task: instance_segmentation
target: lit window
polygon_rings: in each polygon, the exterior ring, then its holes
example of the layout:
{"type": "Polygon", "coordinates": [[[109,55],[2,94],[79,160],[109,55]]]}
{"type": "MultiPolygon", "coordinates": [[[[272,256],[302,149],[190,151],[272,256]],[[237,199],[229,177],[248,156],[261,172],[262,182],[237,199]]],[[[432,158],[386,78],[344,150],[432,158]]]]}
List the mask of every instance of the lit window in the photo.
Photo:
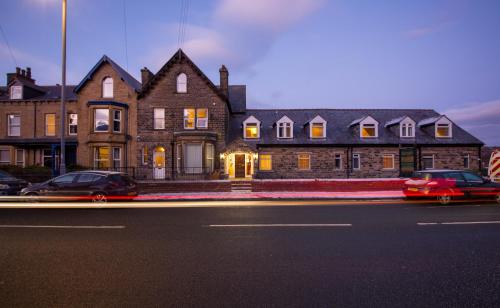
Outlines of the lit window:
{"type": "Polygon", "coordinates": [[[55,136],[56,134],[56,118],[55,114],[45,114],[45,135],[48,136],[55,136]]]}
{"type": "Polygon", "coordinates": [[[141,154],[142,159],[142,163],[143,165],[147,165],[148,163],[148,147],[146,146],[145,145],[142,149],[142,156],[141,154]]]}
{"type": "Polygon", "coordinates": [[[77,134],[78,116],[77,114],[69,114],[69,119],[68,123],[69,127],[69,132],[68,130],[69,135],[75,135],[77,134]]]}
{"type": "Polygon", "coordinates": [[[154,108],[154,129],[164,129],[165,127],[165,109],[163,108],[154,108]]]}
{"type": "Polygon", "coordinates": [[[113,132],[114,132],[118,133],[121,132],[121,111],[119,110],[113,110],[113,132]]]}
{"type": "Polygon", "coordinates": [[[362,138],[371,138],[376,137],[376,125],[374,124],[362,124],[361,127],[361,134],[362,138]]]}
{"type": "Polygon", "coordinates": [[[205,167],[209,173],[213,172],[214,170],[214,145],[210,143],[208,143],[206,144],[206,148],[205,159],[206,157],[205,163],[205,167]]]}
{"type": "Polygon", "coordinates": [[[264,171],[268,171],[272,170],[272,158],[270,154],[260,154],[259,157],[259,170],[264,171]]]}
{"type": "Polygon", "coordinates": [[[201,109],[196,109],[196,119],[197,117],[196,123],[196,127],[199,128],[208,128],[208,109],[204,108],[199,108],[201,109]]]}
{"type": "Polygon", "coordinates": [[[463,165],[464,169],[469,169],[470,167],[470,155],[468,154],[463,156],[463,165]]]}
{"type": "Polygon", "coordinates": [[[95,109],[94,112],[94,131],[97,132],[107,132],[109,128],[109,109],[95,109]]]}
{"type": "Polygon", "coordinates": [[[121,167],[121,148],[117,147],[113,147],[112,149],[113,159],[113,167],[116,171],[117,170],[121,167]]]}
{"type": "Polygon", "coordinates": [[[248,138],[253,139],[258,138],[259,133],[258,132],[258,124],[256,123],[247,123],[245,126],[245,138],[248,138]]]}
{"type": "Polygon", "coordinates": [[[0,164],[5,164],[9,165],[11,164],[10,157],[10,150],[8,149],[0,149],[0,164]]]}
{"type": "Polygon", "coordinates": [[[355,170],[360,170],[361,162],[360,154],[353,154],[352,157],[352,169],[355,170]]]}
{"type": "Polygon", "coordinates": [[[311,136],[313,138],[323,138],[325,137],[324,130],[324,124],[322,123],[312,123],[311,126],[311,131],[312,129],[311,136]]]}
{"type": "Polygon", "coordinates": [[[436,127],[436,137],[438,138],[442,138],[451,137],[450,130],[450,124],[437,124],[436,127]]]}
{"type": "Polygon", "coordinates": [[[102,85],[102,97],[105,98],[112,98],[113,96],[113,80],[111,77],[107,77],[103,80],[102,85]]]}
{"type": "Polygon", "coordinates": [[[299,154],[298,157],[298,169],[301,170],[310,170],[310,155],[308,154],[299,154]]]}
{"type": "Polygon", "coordinates": [[[403,123],[401,126],[401,137],[414,137],[414,125],[411,123],[403,123]]]}
{"type": "Polygon", "coordinates": [[[342,155],[340,154],[335,154],[334,161],[334,168],[337,170],[341,170],[342,168],[342,155]]]}
{"type": "Polygon", "coordinates": [[[434,157],[433,155],[430,155],[426,156],[422,156],[422,169],[434,169],[434,157]]]}
{"type": "Polygon", "coordinates": [[[96,147],[94,151],[94,167],[97,169],[109,169],[110,165],[110,151],[109,147],[96,147]]]}
{"type": "Polygon", "coordinates": [[[186,74],[182,73],[177,76],[177,92],[180,93],[187,93],[187,78],[186,74]]]}
{"type": "Polygon", "coordinates": [[[384,154],[383,157],[383,169],[394,169],[395,167],[394,161],[395,159],[395,155],[393,154],[384,154]]]}
{"type": "Polygon", "coordinates": [[[184,109],[184,129],[194,129],[195,127],[195,118],[196,112],[194,108],[190,108],[188,109],[184,109]]]}
{"type": "Polygon", "coordinates": [[[10,99],[22,99],[22,86],[11,86],[10,89],[10,99]]]}
{"type": "Polygon", "coordinates": [[[20,136],[21,123],[21,119],[19,115],[8,115],[8,136],[20,136]]]}
{"type": "Polygon", "coordinates": [[[16,149],[16,165],[20,167],[25,167],[25,153],[24,149],[16,149]]]}

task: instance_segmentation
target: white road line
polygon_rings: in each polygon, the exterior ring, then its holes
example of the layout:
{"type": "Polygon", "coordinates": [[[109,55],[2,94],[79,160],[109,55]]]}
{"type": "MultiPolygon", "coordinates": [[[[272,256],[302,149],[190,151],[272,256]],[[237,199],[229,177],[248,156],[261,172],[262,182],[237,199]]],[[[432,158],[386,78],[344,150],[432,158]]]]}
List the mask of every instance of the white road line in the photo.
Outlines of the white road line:
{"type": "Polygon", "coordinates": [[[500,221],[470,221],[468,222],[419,222],[416,224],[422,226],[435,225],[465,225],[484,224],[500,224],[500,221]]]}
{"type": "Polygon", "coordinates": [[[68,225],[0,225],[0,228],[40,228],[61,229],[123,229],[127,227],[119,225],[115,226],[83,226],[74,225],[76,226],[68,225]]]}
{"type": "Polygon", "coordinates": [[[215,228],[245,228],[278,227],[352,227],[352,224],[211,224],[213,225],[209,225],[206,227],[215,228]]]}

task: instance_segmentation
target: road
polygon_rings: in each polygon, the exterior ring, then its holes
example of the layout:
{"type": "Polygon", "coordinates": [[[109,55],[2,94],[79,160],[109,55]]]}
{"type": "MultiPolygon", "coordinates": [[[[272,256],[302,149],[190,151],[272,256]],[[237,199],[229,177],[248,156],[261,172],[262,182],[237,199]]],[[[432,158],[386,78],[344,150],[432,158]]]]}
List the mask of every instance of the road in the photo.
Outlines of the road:
{"type": "Polygon", "coordinates": [[[207,207],[124,209],[0,209],[0,307],[105,307],[122,306],[133,307],[172,306],[195,307],[324,307],[451,306],[455,307],[500,306],[500,206],[490,204],[443,206],[423,204],[357,204],[326,203],[306,205],[257,206],[227,202],[225,207],[207,207]]]}

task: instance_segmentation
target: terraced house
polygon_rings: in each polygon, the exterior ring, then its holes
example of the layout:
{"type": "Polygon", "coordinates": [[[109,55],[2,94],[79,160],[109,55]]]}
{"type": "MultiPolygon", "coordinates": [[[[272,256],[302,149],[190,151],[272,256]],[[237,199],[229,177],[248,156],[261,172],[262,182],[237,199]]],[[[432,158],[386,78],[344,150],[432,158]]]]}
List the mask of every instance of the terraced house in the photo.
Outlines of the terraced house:
{"type": "MultiPolygon", "coordinates": [[[[184,179],[315,178],[353,178],[406,176],[418,169],[434,169],[449,168],[479,170],[482,142],[442,115],[433,110],[415,109],[246,109],[246,85],[229,85],[229,73],[225,65],[220,68],[220,82],[217,86],[195,65],[183,51],[179,49],[155,75],[145,67],[141,71],[140,83],[108,57],[103,56],[76,87],[69,86],[67,142],[69,146],[69,160],[86,167],[105,169],[124,169],[139,179],[174,180],[184,179]]],[[[7,87],[1,88],[0,124],[0,164],[17,164],[28,165],[33,164],[56,165],[58,154],[58,95],[61,86],[37,86],[29,73],[18,70],[15,74],[8,74],[7,87]],[[35,115],[36,121],[29,121],[35,115]]]]}

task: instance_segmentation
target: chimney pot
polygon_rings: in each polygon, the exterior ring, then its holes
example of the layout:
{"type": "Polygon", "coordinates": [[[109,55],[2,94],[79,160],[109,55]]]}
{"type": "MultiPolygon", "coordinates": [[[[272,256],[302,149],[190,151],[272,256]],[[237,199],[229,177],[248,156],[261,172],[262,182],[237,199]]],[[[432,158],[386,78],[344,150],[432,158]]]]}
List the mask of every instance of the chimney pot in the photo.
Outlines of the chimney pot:
{"type": "Polygon", "coordinates": [[[31,69],[32,68],[28,67],[26,69],[26,77],[31,79],[31,69]]]}
{"type": "Polygon", "coordinates": [[[21,71],[21,74],[24,78],[26,76],[26,72],[23,68],[21,71]]]}
{"type": "Polygon", "coordinates": [[[16,67],[16,75],[20,75],[21,71],[20,67],[16,67]]]}

